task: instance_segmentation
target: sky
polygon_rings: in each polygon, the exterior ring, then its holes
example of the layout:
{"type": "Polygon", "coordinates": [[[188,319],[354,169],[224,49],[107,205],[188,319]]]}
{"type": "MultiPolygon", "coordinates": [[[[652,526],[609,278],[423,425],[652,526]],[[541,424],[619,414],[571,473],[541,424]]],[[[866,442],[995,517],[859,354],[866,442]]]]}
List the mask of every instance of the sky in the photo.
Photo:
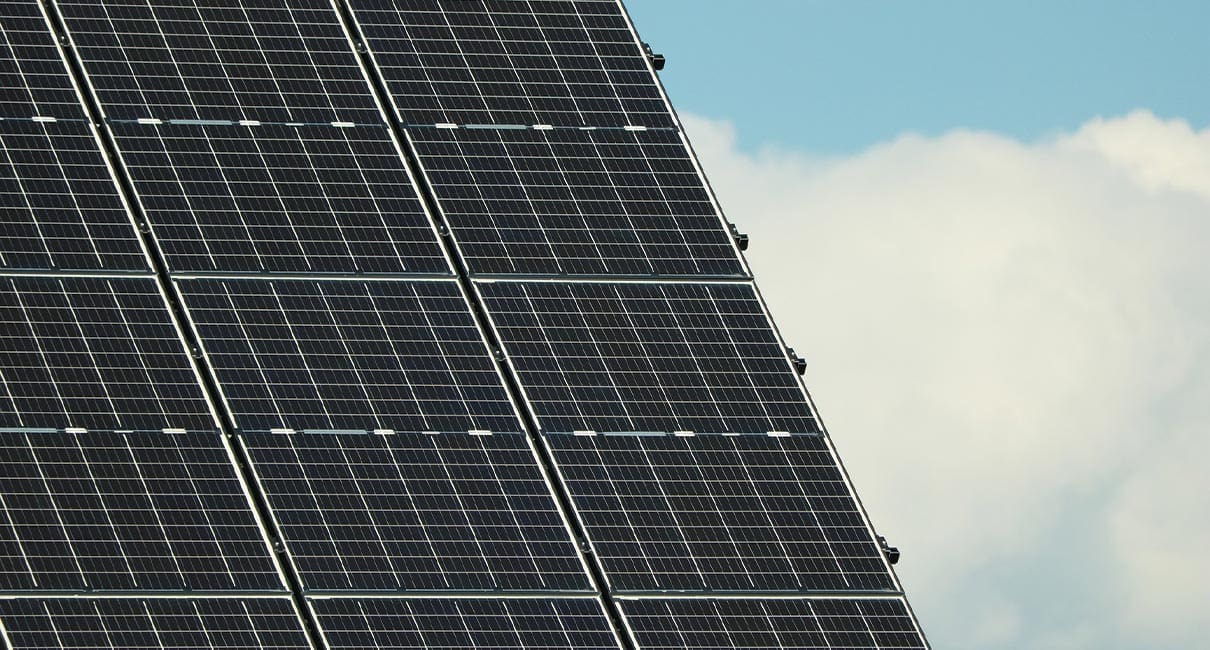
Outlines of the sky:
{"type": "Polygon", "coordinates": [[[630,0],[625,3],[643,38],[669,60],[662,78],[678,110],[733,121],[746,151],[766,143],[803,148],[818,154],[850,152],[887,140],[907,131],[936,136],[958,127],[991,131],[1016,138],[1031,139],[1073,130],[1092,117],[1120,115],[1144,107],[1159,116],[1183,118],[1198,128],[1210,124],[1210,52],[1205,33],[1210,22],[1210,4],[1202,0],[1024,0],[1013,2],[918,0],[907,2],[852,0],[752,0],[742,3],[695,0],[630,0]]]}
{"type": "Polygon", "coordinates": [[[1210,635],[1210,191],[1210,3],[873,3],[757,2],[738,12],[732,3],[631,0],[627,4],[642,36],[669,59],[662,79],[728,218],[752,237],[747,257],[784,337],[808,359],[807,383],[877,530],[904,551],[897,571],[935,649],[1202,649],[1210,635]]]}

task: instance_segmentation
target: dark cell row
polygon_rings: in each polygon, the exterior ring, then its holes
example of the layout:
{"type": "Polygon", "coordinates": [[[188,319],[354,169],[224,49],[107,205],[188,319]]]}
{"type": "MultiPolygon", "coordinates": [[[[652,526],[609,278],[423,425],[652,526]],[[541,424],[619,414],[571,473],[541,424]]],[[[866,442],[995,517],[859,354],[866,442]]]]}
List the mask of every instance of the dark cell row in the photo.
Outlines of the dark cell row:
{"type": "MultiPolygon", "coordinates": [[[[588,591],[592,588],[527,436],[519,434],[321,433],[241,435],[257,486],[266,496],[289,557],[308,591],[408,591],[413,592],[588,591]]],[[[889,573],[823,441],[818,436],[577,436],[563,434],[544,436],[613,591],[893,591],[889,573]]],[[[0,527],[0,591],[279,590],[283,587],[227,450],[218,434],[1,432],[0,490],[5,526],[0,527]]]]}
{"type": "MultiPolygon", "coordinates": [[[[190,320],[237,427],[245,431],[295,430],[520,431],[520,424],[493,359],[456,281],[363,281],[194,278],[177,280],[190,320]]],[[[751,433],[818,433],[818,424],[755,294],[749,285],[498,282],[477,285],[534,415],[543,431],[751,433]]],[[[152,278],[14,276],[0,279],[0,315],[10,325],[0,339],[0,426],[100,430],[214,429],[215,423],[179,334],[152,278]]]]}
{"type": "MultiPolygon", "coordinates": [[[[113,649],[246,648],[281,650],[310,648],[298,613],[287,598],[231,598],[18,599],[0,601],[0,619],[15,650],[35,650],[67,648],[113,649]]],[[[316,618],[326,646],[335,650],[372,650],[382,648],[468,650],[477,648],[606,650],[620,647],[598,600],[587,598],[449,599],[312,599],[306,604],[316,618]]],[[[629,634],[643,650],[745,648],[753,650],[796,648],[805,650],[922,649],[927,648],[901,599],[742,599],[651,599],[620,602],[629,634]]]]}

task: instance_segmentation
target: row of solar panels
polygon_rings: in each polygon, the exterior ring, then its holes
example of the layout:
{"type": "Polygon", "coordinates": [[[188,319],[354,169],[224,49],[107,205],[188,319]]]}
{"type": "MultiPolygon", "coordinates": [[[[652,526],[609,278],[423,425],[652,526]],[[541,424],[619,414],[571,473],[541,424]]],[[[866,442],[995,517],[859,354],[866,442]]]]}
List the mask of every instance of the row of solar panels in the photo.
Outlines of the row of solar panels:
{"type": "MultiPolygon", "coordinates": [[[[475,592],[594,591],[574,542],[526,436],[518,434],[359,434],[243,434],[238,443],[248,452],[257,491],[265,495],[288,561],[308,593],[335,591],[475,592]]],[[[753,592],[894,591],[894,584],[821,438],[810,436],[596,436],[549,435],[544,438],[613,593],[660,591],[753,592]]],[[[0,433],[0,472],[3,564],[0,568],[0,592],[53,591],[280,591],[286,588],[223,438],[216,434],[57,432],[0,433]]]]}
{"type": "MultiPolygon", "coordinates": [[[[172,286],[183,298],[188,328],[195,332],[236,429],[249,432],[286,430],[523,431],[497,367],[458,284],[452,280],[390,281],[194,277],[175,279],[172,286]]],[[[510,367],[519,379],[529,409],[543,432],[818,433],[817,424],[787,356],[749,284],[581,283],[531,281],[476,284],[510,367]]],[[[0,278],[1,352],[0,427],[106,430],[213,430],[218,425],[154,278],[131,277],[59,277],[12,275],[0,278]]]]}
{"type": "Polygon", "coordinates": [[[0,196],[6,237],[0,245],[0,365],[1,513],[0,632],[11,647],[306,647],[300,621],[315,620],[330,647],[617,647],[579,542],[592,553],[624,614],[624,630],[643,647],[715,647],[747,642],[842,647],[921,647],[923,643],[814,416],[621,8],[611,0],[349,2],[290,0],[212,2],[3,0],[0,196]],[[863,600],[675,599],[666,593],[805,592],[864,591],[863,600]],[[101,114],[86,111],[50,28],[59,18],[84,87],[101,114]],[[388,89],[393,126],[356,51],[363,36],[368,58],[388,89]],[[618,282],[617,275],[734,278],[739,282],[618,282]],[[297,576],[305,613],[289,600],[288,576],[297,576]],[[389,592],[446,594],[433,600],[383,598],[389,592]],[[428,189],[442,226],[432,219],[415,181],[428,189]],[[455,269],[476,279],[460,286],[455,269]]]}
{"type": "MultiPolygon", "coordinates": [[[[400,154],[386,126],[158,124],[109,123],[141,208],[173,272],[345,274],[419,273],[453,275],[431,222],[425,215],[400,154]]],[[[746,272],[678,132],[672,131],[428,129],[409,130],[427,180],[464,260],[473,274],[678,276],[683,275],[743,276],[746,272]]],[[[5,208],[26,212],[7,218],[8,243],[0,267],[13,270],[147,270],[147,263],[116,192],[103,184],[108,171],[86,123],[0,120],[0,165],[17,185],[0,196],[5,208]]]]}
{"type": "MultiPolygon", "coordinates": [[[[0,617],[5,623],[10,644],[19,648],[257,648],[288,650],[310,648],[296,612],[288,598],[188,598],[162,599],[117,598],[0,600],[0,617]]],[[[363,650],[397,648],[535,648],[618,649],[619,644],[594,598],[522,598],[496,599],[451,599],[321,598],[307,599],[332,650],[363,650]]],[[[900,649],[922,647],[901,599],[830,599],[761,600],[725,599],[627,599],[620,604],[632,638],[640,647],[657,649],[760,648],[900,649]]]]}
{"type": "MultiPolygon", "coordinates": [[[[346,7],[326,0],[173,2],[166,0],[54,0],[107,117],[124,121],[145,118],[320,123],[343,121],[365,124],[381,122],[380,112],[350,40],[362,42],[387,84],[397,115],[405,124],[544,124],[568,127],[675,127],[675,122],[620,6],[613,0],[351,0],[351,35],[336,13],[346,7]]],[[[47,115],[82,116],[69,86],[52,75],[36,76],[60,57],[42,41],[17,57],[30,64],[29,100],[47,115]]],[[[6,32],[40,32],[42,20],[34,3],[10,0],[12,20],[26,19],[28,27],[10,27],[6,32]]],[[[27,117],[21,97],[7,99],[3,117],[27,117]]]]}
{"type": "MultiPolygon", "coordinates": [[[[238,273],[453,273],[414,187],[400,149],[335,8],[326,0],[198,3],[55,1],[101,112],[145,217],[172,271],[238,273]]],[[[679,131],[620,9],[614,2],[541,2],[536,10],[524,2],[461,3],[351,3],[406,130],[405,136],[467,267],[473,274],[746,276],[747,271],[679,131]],[[507,88],[457,88],[450,78],[500,79],[507,88]],[[634,110],[581,108],[606,99],[634,110]],[[422,98],[438,103],[438,112],[416,107],[422,98]]],[[[43,210],[9,223],[13,237],[0,269],[145,270],[147,266],[114,192],[96,184],[106,165],[90,138],[84,110],[36,1],[5,1],[6,93],[0,130],[7,167],[21,169],[21,187],[3,197],[15,209],[31,204],[43,210]],[[74,203],[53,202],[63,196],[81,197],[74,203]]]]}

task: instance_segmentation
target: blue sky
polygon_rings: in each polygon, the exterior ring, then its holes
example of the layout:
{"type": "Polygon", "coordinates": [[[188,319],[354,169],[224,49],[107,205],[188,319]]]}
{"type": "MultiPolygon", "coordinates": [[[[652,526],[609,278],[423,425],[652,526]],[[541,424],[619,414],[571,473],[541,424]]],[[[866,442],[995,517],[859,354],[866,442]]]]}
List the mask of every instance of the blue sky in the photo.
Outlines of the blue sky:
{"type": "Polygon", "coordinates": [[[1198,0],[1132,1],[969,2],[928,0],[908,2],[822,2],[814,0],[755,0],[743,3],[690,0],[632,0],[626,4],[642,36],[670,59],[662,78],[677,109],[735,121],[742,146],[753,147],[769,141],[825,153],[852,151],[908,131],[935,135],[956,127],[986,129],[1025,140],[1076,127],[1091,117],[1117,115],[1142,106],[1163,117],[1181,117],[1200,127],[1210,122],[1210,3],[1198,0]]]}
{"type": "Polygon", "coordinates": [[[752,238],[747,258],[783,335],[810,362],[806,380],[876,528],[905,552],[897,572],[936,650],[1180,650],[1205,647],[1210,631],[1210,471],[1210,225],[1210,2],[847,2],[630,0],[627,4],[642,36],[669,58],[662,77],[727,216],[752,238]]]}

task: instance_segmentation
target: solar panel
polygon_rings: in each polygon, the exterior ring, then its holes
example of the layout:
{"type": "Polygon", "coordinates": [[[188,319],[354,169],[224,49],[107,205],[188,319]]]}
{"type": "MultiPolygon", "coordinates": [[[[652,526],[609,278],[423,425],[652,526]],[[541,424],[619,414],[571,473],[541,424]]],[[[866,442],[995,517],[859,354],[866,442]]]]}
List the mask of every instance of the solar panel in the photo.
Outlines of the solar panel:
{"type": "Polygon", "coordinates": [[[0,561],[0,590],[19,590],[283,590],[282,582],[227,452],[217,434],[0,432],[0,561]]]}
{"type": "Polygon", "coordinates": [[[62,58],[37,0],[0,0],[0,90],[0,118],[54,117],[76,119],[84,119],[85,115],[62,58]]]}
{"type": "Polygon", "coordinates": [[[590,598],[427,599],[346,599],[312,599],[309,603],[316,613],[326,641],[332,650],[424,649],[469,650],[488,648],[503,650],[541,649],[616,650],[619,646],[598,601],[590,598]]]}
{"type": "Polygon", "coordinates": [[[380,124],[383,119],[330,0],[58,0],[58,5],[106,116],[112,119],[141,119],[259,120],[266,122],[329,123],[333,121],[380,124]]]}
{"type": "Polygon", "coordinates": [[[288,598],[244,598],[115,598],[59,599],[49,598],[0,600],[0,620],[13,650],[56,650],[65,648],[97,650],[174,650],[210,648],[273,650],[301,650],[311,648],[302,629],[299,617],[288,598]]]}
{"type": "Polygon", "coordinates": [[[243,436],[261,487],[267,495],[290,555],[308,590],[504,591],[527,590],[592,590],[587,575],[524,434],[469,435],[461,434],[424,435],[415,433],[392,435],[253,434],[243,436]]]}
{"type": "Polygon", "coordinates": [[[556,434],[544,436],[614,591],[698,590],[702,591],[894,590],[895,586],[860,511],[822,437],[811,435],[777,436],[572,435],[556,434]]]}
{"type": "Polygon", "coordinates": [[[568,126],[674,126],[674,121],[620,5],[612,0],[579,0],[560,2],[521,2],[510,0],[441,1],[354,0],[351,4],[363,34],[393,98],[402,121],[409,124],[546,124],[568,126]]]}
{"type": "Polygon", "coordinates": [[[437,431],[518,431],[521,426],[457,283],[450,281],[341,281],[245,279],[185,279],[178,282],[221,389],[240,429],[247,431],[282,429],[437,431]]]}
{"type": "Polygon", "coordinates": [[[152,125],[127,123],[111,125],[140,200],[173,271],[336,273],[392,273],[415,272],[451,274],[434,230],[422,208],[400,154],[383,125],[357,127],[214,124],[170,124],[152,125]]]}
{"type": "Polygon", "coordinates": [[[804,394],[750,284],[670,284],[522,282],[485,282],[476,284],[543,431],[560,432],[583,430],[630,432],[641,431],[689,431],[723,433],[814,432],[819,430],[804,394]]]}
{"type": "Polygon", "coordinates": [[[901,599],[687,599],[625,600],[620,604],[640,649],[651,650],[663,648],[689,650],[725,648],[772,649],[796,648],[806,650],[923,649],[927,646],[901,599]]]}
{"type": "Polygon", "coordinates": [[[0,427],[105,430],[126,429],[159,431],[166,428],[212,430],[217,426],[155,281],[148,278],[58,277],[0,277],[0,321],[5,326],[0,334],[0,427]]]}
{"type": "Polygon", "coordinates": [[[0,240],[0,270],[114,270],[125,271],[150,270],[131,221],[89,125],[81,121],[40,122],[5,120],[0,123],[0,230],[4,235],[0,240]]]}
{"type": "Polygon", "coordinates": [[[626,131],[622,130],[446,129],[427,128],[409,130],[422,167],[472,273],[671,275],[742,276],[746,273],[723,222],[679,133],[671,130],[626,131]]]}

